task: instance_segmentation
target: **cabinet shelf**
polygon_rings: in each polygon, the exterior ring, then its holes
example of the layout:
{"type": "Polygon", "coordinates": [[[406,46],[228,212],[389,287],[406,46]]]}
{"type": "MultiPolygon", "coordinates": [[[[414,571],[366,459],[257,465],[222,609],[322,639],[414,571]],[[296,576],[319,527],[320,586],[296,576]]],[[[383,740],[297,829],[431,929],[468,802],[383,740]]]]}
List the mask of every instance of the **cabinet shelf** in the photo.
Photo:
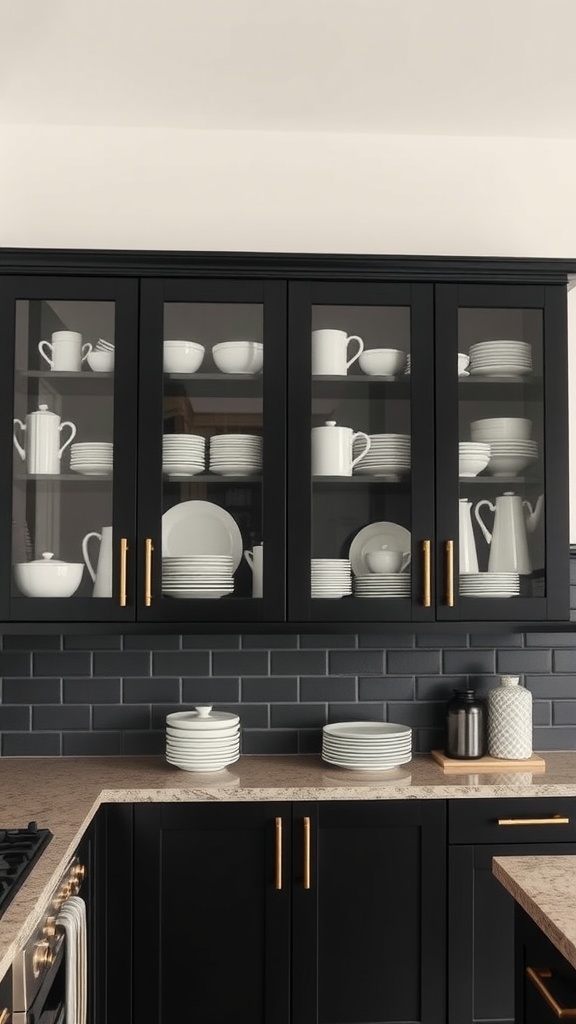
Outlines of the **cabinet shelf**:
{"type": "Polygon", "coordinates": [[[21,474],[16,474],[13,479],[20,484],[37,483],[45,483],[49,482],[56,483],[66,483],[73,482],[77,483],[96,482],[106,482],[111,484],[113,479],[112,474],[91,475],[87,475],[71,473],[63,473],[59,474],[37,474],[33,475],[21,474]]]}
{"type": "Polygon", "coordinates": [[[262,475],[241,476],[227,476],[205,473],[207,474],[198,474],[191,476],[174,475],[174,476],[163,475],[164,484],[179,484],[183,483],[190,484],[198,483],[221,484],[262,484],[262,475]]]}
{"type": "Polygon", "coordinates": [[[93,395],[111,395],[113,388],[114,372],[106,372],[80,371],[75,372],[42,370],[30,370],[26,371],[17,371],[17,379],[24,381],[43,381],[50,384],[53,390],[62,396],[93,395]]]}
{"type": "Polygon", "coordinates": [[[411,393],[410,377],[403,379],[362,375],[327,375],[312,377],[312,393],[314,398],[331,398],[372,397],[409,400],[411,393]]]}
{"type": "Polygon", "coordinates": [[[314,476],[312,479],[314,485],[340,486],[345,488],[361,486],[371,486],[378,485],[400,487],[404,487],[408,488],[410,484],[410,476],[405,476],[397,480],[392,480],[376,476],[354,476],[350,477],[340,476],[325,476],[314,476]]]}
{"type": "Polygon", "coordinates": [[[261,397],[263,389],[263,379],[262,374],[257,375],[210,373],[201,374],[179,373],[164,374],[164,392],[168,395],[179,395],[183,393],[187,395],[212,397],[222,395],[238,395],[244,397],[261,397]]]}
{"type": "Polygon", "coordinates": [[[530,377],[516,379],[491,377],[459,378],[459,385],[461,389],[459,395],[460,400],[483,400],[492,402],[503,400],[520,401],[525,399],[527,395],[540,400],[543,393],[543,378],[530,377]]]}
{"type": "Polygon", "coordinates": [[[538,486],[543,488],[544,484],[542,480],[534,478],[530,478],[522,476],[506,477],[480,476],[474,477],[459,477],[460,484],[465,486],[472,485],[492,485],[498,487],[512,487],[520,485],[538,486]]]}

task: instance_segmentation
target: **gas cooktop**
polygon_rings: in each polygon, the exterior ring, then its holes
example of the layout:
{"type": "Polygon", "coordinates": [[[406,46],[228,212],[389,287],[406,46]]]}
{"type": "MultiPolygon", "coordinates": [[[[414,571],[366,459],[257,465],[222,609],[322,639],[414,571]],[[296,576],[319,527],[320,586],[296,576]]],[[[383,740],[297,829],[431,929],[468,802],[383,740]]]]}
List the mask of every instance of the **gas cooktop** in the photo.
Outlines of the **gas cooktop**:
{"type": "Polygon", "coordinates": [[[0,916],[4,913],[32,868],[33,865],[52,838],[52,833],[46,829],[39,829],[35,821],[31,821],[26,828],[18,829],[0,829],[0,916]]]}

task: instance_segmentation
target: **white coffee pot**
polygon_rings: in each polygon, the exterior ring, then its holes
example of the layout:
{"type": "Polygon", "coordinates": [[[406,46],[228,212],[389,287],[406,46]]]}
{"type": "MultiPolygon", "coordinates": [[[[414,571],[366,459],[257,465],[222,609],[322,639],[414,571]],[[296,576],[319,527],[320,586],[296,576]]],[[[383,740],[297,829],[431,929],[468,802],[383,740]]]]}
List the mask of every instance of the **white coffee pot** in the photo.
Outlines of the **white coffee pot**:
{"type": "Polygon", "coordinates": [[[478,573],[478,563],[476,545],[475,541],[471,516],[472,508],[472,502],[465,498],[459,499],[459,574],[478,573]]]}
{"type": "Polygon", "coordinates": [[[14,419],[14,444],[23,461],[25,460],[28,473],[56,475],[60,473],[60,463],[62,454],[76,435],[76,426],[70,421],[61,422],[60,416],[50,411],[47,405],[41,404],[38,410],[27,414],[25,424],[17,418],[14,419]],[[70,435],[60,447],[61,433],[64,427],[70,428],[70,435]],[[20,428],[24,435],[24,447],[20,443],[16,434],[16,427],[20,428]]]}
{"type": "Polygon", "coordinates": [[[543,494],[539,497],[533,510],[530,503],[512,492],[507,492],[496,498],[495,505],[486,498],[477,503],[474,510],[475,517],[490,548],[488,572],[513,572],[523,575],[527,575],[533,572],[528,547],[528,534],[534,532],[541,518],[544,500],[543,494]],[[492,533],[488,530],[479,513],[484,505],[494,512],[494,524],[492,533]]]}
{"type": "Polygon", "coordinates": [[[96,598],[112,598],[113,580],[113,526],[105,526],[98,532],[94,531],[87,534],[82,541],[82,550],[84,561],[94,584],[92,596],[96,598]],[[97,538],[100,542],[97,565],[95,571],[89,556],[88,545],[91,538],[97,538]]]}
{"type": "Polygon", "coordinates": [[[362,431],[354,432],[352,428],[337,425],[335,421],[326,421],[325,425],[312,428],[311,435],[311,448],[312,476],[351,476],[354,466],[364,458],[372,445],[369,436],[362,431]],[[362,452],[354,458],[353,453],[353,443],[356,438],[364,438],[366,446],[362,452]]]}

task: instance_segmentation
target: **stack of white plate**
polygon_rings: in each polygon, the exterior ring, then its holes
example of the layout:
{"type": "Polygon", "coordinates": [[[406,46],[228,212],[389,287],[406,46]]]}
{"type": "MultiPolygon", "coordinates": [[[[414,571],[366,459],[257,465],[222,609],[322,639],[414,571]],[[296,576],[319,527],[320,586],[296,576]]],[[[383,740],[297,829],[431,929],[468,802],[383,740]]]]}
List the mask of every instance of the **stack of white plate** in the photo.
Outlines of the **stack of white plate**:
{"type": "Polygon", "coordinates": [[[108,353],[113,355],[115,351],[115,347],[114,344],[100,338],[93,347],[93,351],[99,351],[108,353]]]}
{"type": "Polygon", "coordinates": [[[408,353],[406,359],[406,367],[404,371],[405,376],[406,375],[410,375],[411,373],[411,355],[412,354],[408,353]]]}
{"type": "Polygon", "coordinates": [[[75,443],[71,445],[70,469],[84,475],[107,475],[111,473],[113,468],[113,442],[87,442],[85,443],[75,443]]]}
{"type": "Polygon", "coordinates": [[[166,717],[166,759],[168,763],[187,771],[213,772],[221,770],[239,759],[240,731],[239,715],[225,712],[213,711],[211,706],[198,706],[194,711],[170,713],[166,717]]]}
{"type": "Polygon", "coordinates": [[[536,441],[515,439],[497,441],[495,440],[490,441],[490,458],[486,471],[491,475],[497,477],[512,477],[535,463],[538,457],[538,445],[536,441]]]}
{"type": "Polygon", "coordinates": [[[322,558],[311,558],[311,598],[339,598],[352,594],[351,573],[350,559],[322,558]]]}
{"type": "MultiPolygon", "coordinates": [[[[367,454],[354,468],[354,474],[380,477],[394,482],[410,470],[411,462],[411,440],[410,435],[398,434],[370,434],[371,446],[367,454]]],[[[364,449],[365,443],[361,437],[353,442],[353,454],[356,458],[364,449]]]]}
{"type": "Polygon", "coordinates": [[[470,373],[474,375],[497,376],[520,376],[533,373],[531,345],[525,342],[514,340],[491,340],[470,345],[470,373]]]}
{"type": "Polygon", "coordinates": [[[409,597],[411,593],[411,577],[409,573],[372,573],[365,575],[355,575],[353,579],[353,589],[355,597],[370,598],[392,598],[409,597]]]}
{"type": "Polygon", "coordinates": [[[219,598],[233,592],[234,588],[233,569],[233,556],[211,554],[213,555],[198,555],[162,557],[162,591],[165,595],[176,598],[219,598]]]}
{"type": "Polygon", "coordinates": [[[494,598],[507,598],[520,595],[519,573],[509,572],[479,572],[459,575],[459,590],[461,596],[472,596],[494,598]]]}
{"type": "Polygon", "coordinates": [[[205,467],[205,448],[206,440],[202,435],[188,434],[169,434],[163,435],[162,444],[162,472],[169,476],[192,476],[202,472],[205,467]]]}
{"type": "Polygon", "coordinates": [[[487,468],[490,459],[491,450],[490,443],[484,442],[459,442],[459,477],[474,477],[487,468]]]}
{"type": "Polygon", "coordinates": [[[212,472],[226,476],[246,476],[261,472],[262,468],[262,459],[263,441],[260,435],[235,433],[231,434],[221,434],[212,436],[210,442],[210,462],[209,467],[212,472]]]}
{"type": "Polygon", "coordinates": [[[358,721],[354,722],[334,723],[323,727],[322,759],[330,764],[350,769],[369,771],[387,770],[395,768],[410,761],[412,756],[412,731],[410,727],[401,724],[358,721]]]}

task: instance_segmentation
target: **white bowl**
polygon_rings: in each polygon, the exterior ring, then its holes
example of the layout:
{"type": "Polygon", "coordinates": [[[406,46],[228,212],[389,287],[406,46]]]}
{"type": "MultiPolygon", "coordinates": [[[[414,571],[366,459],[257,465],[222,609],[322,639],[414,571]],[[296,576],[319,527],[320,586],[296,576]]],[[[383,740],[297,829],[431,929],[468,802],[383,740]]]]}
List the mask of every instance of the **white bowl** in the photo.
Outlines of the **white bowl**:
{"type": "Polygon", "coordinates": [[[530,439],[533,422],[529,419],[516,417],[497,417],[473,421],[470,428],[472,441],[486,441],[510,439],[530,439]]]}
{"type": "Polygon", "coordinates": [[[69,563],[58,560],[52,560],[52,553],[44,553],[41,559],[25,563],[17,563],[13,565],[15,581],[23,596],[45,598],[62,597],[66,598],[72,596],[80,585],[84,568],[84,563],[69,563]]]}
{"type": "Polygon", "coordinates": [[[191,341],[164,341],[164,354],[163,358],[164,372],[173,373],[193,373],[198,370],[203,360],[205,351],[204,346],[198,343],[191,341]]]}
{"type": "Polygon", "coordinates": [[[470,356],[465,353],[458,353],[458,373],[462,373],[468,369],[470,361],[470,356]]]}
{"type": "Polygon", "coordinates": [[[511,455],[492,455],[487,468],[487,472],[491,475],[497,477],[506,477],[513,476],[537,460],[536,456],[528,454],[513,454],[511,455]]]}
{"type": "Polygon", "coordinates": [[[87,355],[87,361],[91,369],[96,372],[111,372],[114,368],[114,350],[110,351],[105,351],[101,350],[97,351],[93,350],[87,355]]]}
{"type": "Polygon", "coordinates": [[[474,456],[470,455],[460,456],[459,460],[459,477],[475,477],[488,466],[490,459],[489,455],[474,456]]]}
{"type": "Polygon", "coordinates": [[[224,373],[254,374],[260,371],[263,365],[263,347],[262,343],[247,341],[233,341],[220,343],[214,346],[212,350],[213,359],[218,369],[224,373]]]}
{"type": "Polygon", "coordinates": [[[363,372],[369,375],[373,375],[392,376],[401,372],[406,368],[406,353],[400,350],[389,348],[372,348],[374,349],[364,350],[358,359],[359,365],[363,372]]]}

